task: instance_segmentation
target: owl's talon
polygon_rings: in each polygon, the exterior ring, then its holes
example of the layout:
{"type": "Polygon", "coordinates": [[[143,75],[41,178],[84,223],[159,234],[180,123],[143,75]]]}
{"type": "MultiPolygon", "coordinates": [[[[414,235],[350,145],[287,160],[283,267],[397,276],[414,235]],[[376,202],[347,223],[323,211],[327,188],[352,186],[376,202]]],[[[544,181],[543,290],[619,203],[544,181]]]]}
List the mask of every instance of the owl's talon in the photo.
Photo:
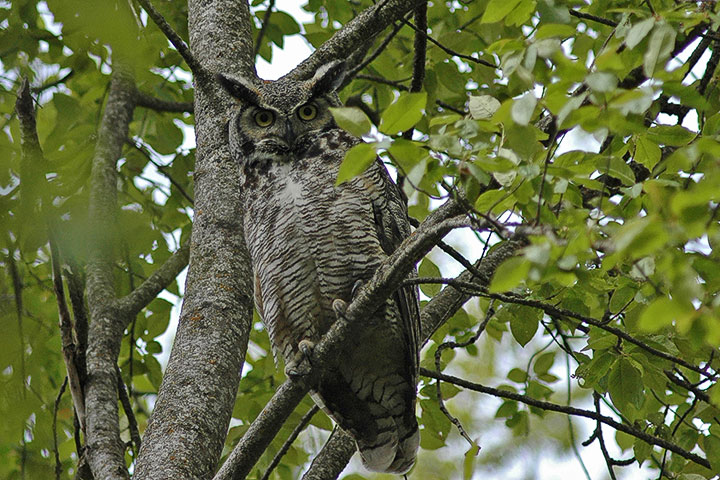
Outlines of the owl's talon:
{"type": "Polygon", "coordinates": [[[344,318],[348,305],[346,302],[340,299],[334,299],[332,305],[333,311],[334,311],[337,318],[344,318]]]}
{"type": "Polygon", "coordinates": [[[289,377],[300,377],[308,375],[310,372],[312,367],[311,356],[315,345],[310,339],[303,339],[298,344],[298,351],[292,360],[288,362],[285,368],[285,374],[289,377]]]}
{"type": "Polygon", "coordinates": [[[364,284],[362,280],[357,280],[354,284],[351,290],[351,299],[353,300],[355,299],[358,292],[363,285],[364,284]]]}
{"type": "Polygon", "coordinates": [[[310,339],[304,339],[299,342],[298,347],[299,351],[310,361],[311,355],[315,345],[310,339]]]}

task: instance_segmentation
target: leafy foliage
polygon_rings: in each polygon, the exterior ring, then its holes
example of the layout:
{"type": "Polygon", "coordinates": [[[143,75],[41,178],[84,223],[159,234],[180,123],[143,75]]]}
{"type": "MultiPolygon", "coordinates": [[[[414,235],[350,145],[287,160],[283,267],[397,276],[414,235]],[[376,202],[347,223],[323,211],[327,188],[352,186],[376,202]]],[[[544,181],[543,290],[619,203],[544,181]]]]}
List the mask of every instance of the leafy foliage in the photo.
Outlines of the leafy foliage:
{"type": "MultiPolygon", "coordinates": [[[[422,221],[443,199],[460,195],[474,222],[453,245],[472,261],[491,253],[512,236],[527,242],[518,255],[500,264],[488,286],[420,285],[429,300],[449,288],[468,288],[478,299],[466,305],[435,332],[422,354],[423,368],[449,370],[472,382],[497,385],[495,399],[446,382],[423,378],[419,387],[420,457],[412,478],[471,478],[474,473],[511,467],[507,449],[530,455],[538,444],[565,452],[577,442],[565,418],[537,405],[537,401],[586,409],[628,426],[627,432],[603,425],[604,436],[593,434],[594,420],[582,433],[657,476],[708,480],[720,471],[719,315],[720,169],[720,108],[717,81],[719,8],[715,2],[621,1],[581,3],[558,0],[485,0],[470,2],[434,2],[427,7],[429,42],[421,92],[409,91],[415,71],[415,30],[406,24],[386,46],[381,35],[369,48],[374,57],[340,93],[347,106],[332,112],[341,127],[368,140],[350,151],[338,176],[338,184],[362,172],[378,155],[399,173],[412,217],[422,221]],[[707,460],[705,465],[642,436],[640,431],[707,460]],[[477,444],[464,445],[448,413],[452,413],[477,444]]],[[[68,296],[85,281],[86,240],[92,233],[88,216],[89,177],[100,116],[106,101],[112,62],[121,59],[133,67],[138,91],[152,99],[174,103],[177,114],[139,100],[118,168],[118,212],[113,253],[116,294],[126,295],[168,259],[188,236],[192,217],[194,152],[184,128],[193,124],[190,74],[180,55],[134,3],[50,0],[0,4],[2,52],[0,207],[0,300],[2,393],[0,397],[0,477],[46,478],[54,475],[56,451],[64,479],[76,473],[72,399],[59,394],[65,373],[52,277],[50,240],[58,247],[68,296]],[[29,78],[40,107],[35,118],[43,158],[32,161],[22,154],[21,130],[15,110],[15,94],[23,77],[29,78]]],[[[118,362],[142,433],[161,380],[162,336],[168,328],[172,304],[158,297],[125,330],[118,362]]],[[[271,62],[273,45],[282,48],[287,36],[300,34],[316,49],[373,1],[309,0],[304,8],[313,18],[304,23],[268,2],[251,1],[258,56],[271,62]]],[[[257,319],[225,453],[244,432],[284,378],[273,362],[268,339],[257,319]]],[[[318,412],[305,435],[284,456],[271,478],[297,478],[332,429],[329,419],[318,412]]],[[[460,268],[435,251],[418,266],[421,278],[450,276],[460,268]]],[[[155,5],[182,38],[187,38],[187,8],[178,2],[158,1],[155,5]]],[[[263,472],[303,414],[296,412],[257,465],[263,472]]],[[[122,421],[124,440],[130,440],[129,417],[122,421]]],[[[622,469],[605,453],[611,475],[622,469]]],[[[306,398],[298,412],[306,412],[312,403],[306,398]]],[[[137,454],[129,449],[125,458],[130,465],[137,454]]],[[[181,295],[175,281],[166,291],[181,295]]]]}

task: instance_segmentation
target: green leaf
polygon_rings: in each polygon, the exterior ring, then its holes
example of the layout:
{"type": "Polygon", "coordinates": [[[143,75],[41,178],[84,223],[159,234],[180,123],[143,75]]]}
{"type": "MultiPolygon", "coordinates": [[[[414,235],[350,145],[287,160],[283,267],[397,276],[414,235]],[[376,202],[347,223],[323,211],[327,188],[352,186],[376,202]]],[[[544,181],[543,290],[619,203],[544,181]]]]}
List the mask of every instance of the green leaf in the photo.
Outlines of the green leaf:
{"type": "Polygon", "coordinates": [[[644,390],[642,380],[642,373],[625,357],[619,359],[613,367],[610,372],[608,384],[608,390],[613,402],[619,409],[624,410],[627,406],[631,405],[639,408],[642,403],[644,396],[644,390]]]}
{"type": "Polygon", "coordinates": [[[629,286],[625,286],[615,290],[612,295],[610,301],[609,308],[611,313],[618,313],[622,309],[632,300],[636,293],[636,288],[629,286]]]}
{"type": "Polygon", "coordinates": [[[510,327],[512,335],[519,344],[524,347],[533,337],[537,331],[539,324],[539,318],[535,312],[537,309],[527,307],[522,308],[518,308],[516,312],[510,319],[510,327]]]}
{"type": "Polygon", "coordinates": [[[428,156],[428,151],[420,145],[423,145],[420,143],[402,138],[396,138],[388,150],[395,164],[405,172],[410,172],[415,165],[428,156]]]}
{"type": "Polygon", "coordinates": [[[647,50],[645,52],[643,60],[643,69],[646,76],[651,78],[657,66],[664,63],[671,53],[674,47],[676,32],[674,28],[667,24],[658,24],[654,29],[650,37],[647,50]]]}
{"type": "Polygon", "coordinates": [[[278,27],[281,32],[285,35],[292,35],[300,33],[301,29],[297,22],[292,16],[285,12],[280,10],[276,10],[272,12],[271,18],[271,22],[278,27]]]}
{"type": "MultiPolygon", "coordinates": [[[[420,264],[418,271],[418,275],[421,277],[441,278],[441,274],[439,268],[426,256],[420,264]]],[[[441,291],[442,284],[435,284],[425,283],[420,285],[420,290],[429,297],[432,297],[441,291]]]]}
{"type": "Polygon", "coordinates": [[[341,107],[337,108],[330,108],[330,111],[336,122],[341,128],[354,135],[360,137],[370,132],[372,124],[368,117],[363,111],[356,107],[341,107]]]}
{"type": "Polygon", "coordinates": [[[486,8],[480,23],[492,23],[500,21],[506,16],[519,4],[521,0],[490,0],[490,1],[486,8]]]}
{"type": "Polygon", "coordinates": [[[365,143],[361,143],[351,148],[347,153],[339,168],[338,175],[335,185],[337,186],[363,173],[372,163],[376,158],[376,153],[373,145],[365,143]]]}
{"type": "Polygon", "coordinates": [[[599,92],[611,92],[617,87],[618,81],[617,77],[614,74],[606,72],[593,72],[586,77],[586,84],[593,90],[599,92]]]}
{"type": "Polygon", "coordinates": [[[382,115],[379,130],[384,133],[390,135],[394,135],[401,131],[405,131],[411,128],[422,119],[423,113],[427,100],[427,92],[408,93],[403,92],[398,99],[385,110],[382,115]]]}
{"type": "Polygon", "coordinates": [[[518,368],[514,368],[510,370],[507,376],[508,379],[516,383],[525,383],[528,377],[527,372],[518,368]]]}
{"type": "Polygon", "coordinates": [[[695,138],[697,134],[688,130],[682,126],[676,125],[672,126],[662,125],[661,125],[648,129],[647,138],[659,145],[676,146],[683,146],[688,144],[695,138]]]}
{"type": "Polygon", "coordinates": [[[661,297],[654,300],[643,312],[640,316],[638,327],[646,331],[656,331],[664,327],[677,323],[681,323],[695,313],[691,304],[683,304],[677,300],[666,297],[661,297]]]}
{"type": "Polygon", "coordinates": [[[631,168],[627,165],[623,159],[615,156],[608,157],[606,156],[596,156],[596,167],[600,173],[609,175],[621,181],[625,185],[629,186],[635,184],[635,177],[631,168]]]}
{"type": "Polygon", "coordinates": [[[499,293],[508,291],[518,286],[521,282],[525,280],[528,274],[531,265],[529,261],[523,257],[513,257],[503,262],[496,270],[493,276],[492,280],[488,289],[490,293],[499,293]]]}
{"type": "Polygon", "coordinates": [[[475,461],[480,450],[480,448],[477,444],[473,444],[466,452],[464,456],[463,467],[463,480],[469,480],[473,477],[474,467],[475,461]]]}
{"type": "Polygon", "coordinates": [[[471,96],[468,105],[469,111],[473,119],[490,119],[496,111],[500,108],[501,104],[497,99],[489,95],[483,95],[479,96],[471,96]]]}
{"type": "Polygon", "coordinates": [[[647,135],[639,135],[635,141],[635,151],[634,160],[639,163],[651,170],[659,161],[661,157],[661,150],[657,143],[649,139],[647,135]]]}
{"type": "Polygon", "coordinates": [[[534,363],[533,370],[536,374],[541,375],[547,373],[554,363],[555,357],[555,352],[548,352],[538,356],[534,363]]]}
{"type": "Polygon", "coordinates": [[[516,124],[524,126],[528,125],[533,115],[537,102],[535,95],[531,92],[527,92],[526,94],[514,101],[511,110],[511,117],[516,124]]]}
{"type": "Polygon", "coordinates": [[[654,17],[649,17],[632,26],[628,32],[625,39],[625,44],[631,49],[638,45],[647,35],[651,31],[655,24],[655,20],[654,17]]]}

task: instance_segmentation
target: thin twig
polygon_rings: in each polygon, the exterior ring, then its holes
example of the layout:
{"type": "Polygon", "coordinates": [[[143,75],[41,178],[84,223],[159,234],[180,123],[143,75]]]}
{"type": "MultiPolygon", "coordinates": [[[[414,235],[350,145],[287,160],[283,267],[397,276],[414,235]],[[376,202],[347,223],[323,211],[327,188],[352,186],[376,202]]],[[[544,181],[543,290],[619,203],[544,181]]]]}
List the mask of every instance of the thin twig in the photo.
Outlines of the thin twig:
{"type": "MultiPolygon", "coordinates": [[[[611,480],[617,480],[613,469],[613,461],[608,452],[605,442],[602,430],[602,423],[598,419],[594,435],[598,441],[604,459],[606,463],[607,469],[611,480]]],[[[600,416],[600,396],[597,392],[593,392],[595,410],[600,416]]]]}
{"type": "Polygon", "coordinates": [[[261,42],[263,41],[266,31],[273,9],[275,5],[275,0],[269,0],[269,5],[263,16],[261,28],[256,39],[254,48],[253,57],[257,57],[258,54],[261,47],[261,42]]]}
{"type": "Polygon", "coordinates": [[[427,38],[427,40],[437,46],[442,50],[450,55],[479,64],[485,66],[492,68],[499,68],[498,66],[485,60],[477,58],[457,52],[443,45],[439,42],[420,29],[410,21],[403,19],[400,20],[414,29],[422,35],[427,38]]]}
{"type": "Polygon", "coordinates": [[[187,44],[156,9],[150,2],[150,0],[137,0],[146,11],[148,15],[173,45],[185,61],[192,72],[197,76],[203,75],[204,70],[201,64],[196,60],[187,44]]]}
{"type": "Polygon", "coordinates": [[[59,409],[59,405],[62,397],[68,384],[68,379],[67,375],[64,379],[54,403],[52,428],[53,434],[53,448],[55,460],[55,474],[56,480],[60,480],[62,472],[62,465],[60,460],[57,436],[57,414],[59,409]]]}
{"type": "Polygon", "coordinates": [[[49,89],[64,83],[71,77],[74,75],[75,71],[71,69],[68,73],[54,81],[46,84],[41,85],[37,87],[32,87],[31,90],[34,93],[38,94],[43,92],[49,89]]]}
{"type": "Polygon", "coordinates": [[[709,461],[662,438],[647,433],[637,428],[618,422],[610,417],[605,416],[592,411],[552,403],[536,399],[526,395],[486,386],[456,377],[440,373],[421,367],[420,375],[441,380],[475,391],[523,403],[544,410],[588,418],[598,421],[610,426],[616,430],[621,431],[644,441],[649,444],[668,449],[682,457],[706,468],[712,468],[709,461]]]}
{"type": "Polygon", "coordinates": [[[191,206],[195,205],[193,197],[188,194],[180,183],[173,178],[166,170],[167,166],[161,164],[151,157],[152,155],[145,146],[128,138],[127,143],[133,147],[143,155],[149,162],[153,164],[162,175],[166,177],[175,188],[179,191],[181,195],[187,199],[191,206]]]}
{"type": "Polygon", "coordinates": [[[275,467],[279,464],[281,459],[289,449],[294,441],[309,423],[313,416],[319,411],[319,407],[317,405],[313,405],[303,417],[288,438],[284,443],[281,448],[276,454],[265,472],[261,480],[268,480],[275,467]]]}
{"type": "Polygon", "coordinates": [[[538,197],[538,201],[537,212],[535,221],[535,225],[539,225],[541,216],[542,206],[543,192],[546,180],[547,172],[553,153],[553,148],[555,144],[557,137],[557,130],[555,130],[552,135],[550,141],[547,146],[547,151],[542,174],[538,197]]]}
{"type": "MultiPolygon", "coordinates": [[[[441,372],[441,357],[443,350],[459,348],[464,348],[475,343],[480,336],[484,331],[489,321],[494,314],[493,304],[492,300],[489,305],[484,319],[480,324],[474,334],[466,341],[458,343],[453,341],[445,342],[439,345],[435,353],[435,365],[437,374],[441,372]]],[[[440,409],[445,415],[456,427],[463,438],[472,446],[478,445],[470,437],[467,433],[459,420],[448,411],[443,398],[440,380],[436,378],[436,392],[438,399],[440,409]]]]}
{"type": "Polygon", "coordinates": [[[139,432],[137,421],[135,417],[125,384],[123,381],[120,368],[116,366],[116,370],[118,390],[119,398],[123,407],[128,423],[131,441],[133,445],[133,457],[136,458],[141,446],[141,438],[139,432]]]}
{"type": "Polygon", "coordinates": [[[585,20],[589,20],[605,25],[612,27],[617,27],[618,23],[601,17],[585,13],[570,9],[569,12],[570,15],[585,20]]]}
{"type": "Polygon", "coordinates": [[[395,25],[392,31],[386,36],[378,47],[362,62],[347,72],[346,81],[348,81],[355,77],[360,71],[374,61],[386,48],[397,34],[403,28],[404,24],[400,22],[395,25]]]}
{"type": "Polygon", "coordinates": [[[508,294],[487,293],[486,287],[470,282],[464,282],[450,278],[417,277],[402,281],[403,286],[422,283],[445,284],[449,285],[476,296],[481,296],[498,300],[537,308],[552,316],[568,317],[599,328],[635,345],[654,355],[687,368],[713,381],[717,380],[718,375],[707,371],[682,359],[659,350],[649,345],[619,329],[608,325],[603,321],[536,300],[532,300],[508,294]]]}

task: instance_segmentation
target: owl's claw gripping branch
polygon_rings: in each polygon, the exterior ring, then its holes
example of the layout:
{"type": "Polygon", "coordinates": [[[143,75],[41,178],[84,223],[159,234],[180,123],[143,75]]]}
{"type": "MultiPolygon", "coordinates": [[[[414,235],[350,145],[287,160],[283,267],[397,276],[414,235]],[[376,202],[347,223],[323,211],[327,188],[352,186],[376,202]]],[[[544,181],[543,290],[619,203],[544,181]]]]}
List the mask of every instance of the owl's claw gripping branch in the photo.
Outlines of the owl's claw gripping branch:
{"type": "Polygon", "coordinates": [[[315,343],[308,339],[302,339],[298,345],[298,351],[293,359],[285,366],[285,372],[288,377],[300,377],[309,375],[312,368],[312,361],[311,359],[315,343]]]}
{"type": "MultiPolygon", "coordinates": [[[[335,299],[332,304],[333,310],[337,319],[345,319],[345,314],[349,305],[344,301],[340,299],[335,299]]],[[[353,289],[353,298],[355,291],[355,286],[353,289]]]]}
{"type": "Polygon", "coordinates": [[[354,300],[359,290],[363,285],[363,281],[361,280],[357,280],[354,284],[351,290],[351,299],[354,300]]]}

